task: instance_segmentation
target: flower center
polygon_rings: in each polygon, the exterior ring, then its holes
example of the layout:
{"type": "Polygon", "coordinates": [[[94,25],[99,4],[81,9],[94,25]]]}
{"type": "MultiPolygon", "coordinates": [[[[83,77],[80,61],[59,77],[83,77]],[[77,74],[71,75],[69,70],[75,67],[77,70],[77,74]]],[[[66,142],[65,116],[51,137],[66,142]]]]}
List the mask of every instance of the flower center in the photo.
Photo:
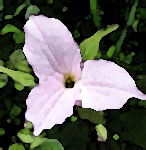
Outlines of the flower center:
{"type": "Polygon", "coordinates": [[[75,83],[75,79],[73,75],[71,74],[66,74],[64,77],[65,80],[64,85],[65,83],[65,88],[73,88],[75,83]]]}

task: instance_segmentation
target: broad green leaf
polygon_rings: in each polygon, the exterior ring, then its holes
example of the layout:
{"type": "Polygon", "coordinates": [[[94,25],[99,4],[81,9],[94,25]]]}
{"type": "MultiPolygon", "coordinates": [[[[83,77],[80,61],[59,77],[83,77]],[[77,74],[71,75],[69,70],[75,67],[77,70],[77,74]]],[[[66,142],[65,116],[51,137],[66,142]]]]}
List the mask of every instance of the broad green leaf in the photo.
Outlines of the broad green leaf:
{"type": "Polygon", "coordinates": [[[8,78],[7,74],[1,74],[0,72],[0,88],[4,87],[7,83],[8,82],[8,78]]]}
{"type": "Polygon", "coordinates": [[[15,88],[19,91],[22,91],[24,88],[24,86],[17,82],[14,82],[14,84],[15,88]]]}
{"type": "Polygon", "coordinates": [[[18,28],[11,24],[7,24],[1,31],[0,34],[2,35],[6,34],[10,32],[20,33],[22,31],[18,29],[18,28]]]}
{"type": "Polygon", "coordinates": [[[0,66],[0,72],[6,73],[7,75],[11,77],[14,81],[18,82],[24,86],[33,86],[31,87],[35,86],[34,77],[31,75],[30,74],[18,71],[15,71],[4,67],[0,66]]]}
{"type": "Polygon", "coordinates": [[[31,149],[32,147],[32,149],[39,146],[43,143],[44,140],[45,139],[39,136],[38,137],[34,137],[34,139],[30,146],[31,149]]]}
{"type": "Polygon", "coordinates": [[[25,128],[27,129],[23,129],[18,132],[17,135],[22,142],[25,143],[32,143],[34,140],[32,133],[29,129],[25,128]]]}
{"type": "Polygon", "coordinates": [[[0,136],[4,135],[5,134],[5,130],[2,128],[0,128],[0,136]]]}
{"type": "Polygon", "coordinates": [[[16,44],[19,44],[24,43],[25,37],[24,32],[20,31],[22,32],[17,33],[13,33],[13,38],[16,44]]]}
{"type": "Polygon", "coordinates": [[[40,11],[40,9],[35,5],[30,5],[27,9],[25,16],[26,21],[28,19],[30,15],[38,15],[40,11]]]}
{"type": "Polygon", "coordinates": [[[0,0],[0,11],[2,11],[4,7],[3,2],[3,0],[0,0]]]}
{"type": "Polygon", "coordinates": [[[44,138],[44,140],[42,144],[40,146],[40,150],[64,150],[64,148],[60,142],[56,139],[50,139],[44,138]]]}
{"type": "Polygon", "coordinates": [[[112,45],[109,49],[106,54],[107,58],[112,58],[113,54],[114,56],[115,49],[115,45],[112,45]]]}
{"type": "Polygon", "coordinates": [[[15,104],[14,104],[11,110],[10,115],[11,119],[12,119],[20,114],[22,110],[22,108],[15,104]]]}
{"type": "Polygon", "coordinates": [[[87,119],[91,122],[95,124],[101,124],[105,123],[105,121],[103,117],[103,113],[104,114],[101,110],[101,112],[93,110],[88,108],[84,108],[76,107],[76,111],[77,110],[79,115],[81,119],[87,119]]]}
{"type": "Polygon", "coordinates": [[[99,49],[99,45],[100,41],[104,36],[117,29],[118,27],[118,25],[111,25],[110,27],[109,25],[106,29],[102,29],[98,31],[92,36],[90,38],[86,39],[82,42],[81,41],[80,48],[83,60],[93,60],[95,56],[96,56],[99,49]]]}
{"type": "Polygon", "coordinates": [[[25,149],[23,145],[18,143],[16,143],[11,145],[10,145],[8,150],[25,150],[25,149]]]}
{"type": "Polygon", "coordinates": [[[107,137],[107,131],[105,127],[101,124],[97,125],[96,124],[95,128],[97,132],[99,142],[101,140],[102,141],[106,141],[107,137]]]}
{"type": "Polygon", "coordinates": [[[24,2],[23,4],[19,6],[16,10],[14,14],[14,16],[16,16],[27,6],[24,2]]]}
{"type": "Polygon", "coordinates": [[[135,2],[132,7],[129,17],[127,24],[129,26],[133,24],[135,16],[136,10],[138,4],[138,0],[135,0],[135,2]]]}
{"type": "Polygon", "coordinates": [[[100,59],[102,56],[102,54],[100,50],[97,52],[97,57],[96,55],[97,59],[100,59]]]}

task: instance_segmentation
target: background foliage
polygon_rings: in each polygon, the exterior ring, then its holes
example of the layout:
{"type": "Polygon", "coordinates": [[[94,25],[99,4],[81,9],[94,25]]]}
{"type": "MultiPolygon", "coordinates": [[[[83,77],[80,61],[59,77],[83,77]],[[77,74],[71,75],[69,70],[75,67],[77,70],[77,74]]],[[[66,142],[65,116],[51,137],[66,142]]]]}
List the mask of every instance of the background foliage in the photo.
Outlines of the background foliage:
{"type": "MultiPolygon", "coordinates": [[[[146,149],[146,145],[145,141],[146,137],[146,102],[133,98],[129,99],[127,103],[119,110],[107,110],[103,112],[98,112],[88,109],[83,109],[74,105],[74,113],[72,117],[67,119],[62,125],[56,125],[50,130],[44,130],[40,137],[37,138],[32,135],[32,127],[31,123],[27,123],[24,128],[25,119],[24,115],[26,110],[26,106],[25,101],[30,91],[34,84],[32,76],[34,77],[35,83],[38,83],[38,79],[33,72],[31,66],[29,66],[22,51],[25,35],[24,37],[23,27],[27,20],[30,14],[42,14],[48,17],[56,18],[62,21],[72,33],[75,40],[78,44],[95,34],[99,29],[106,28],[107,25],[118,24],[119,28],[115,31],[103,37],[100,41],[99,47],[93,55],[93,59],[104,59],[116,62],[118,64],[126,69],[134,79],[139,89],[146,94],[146,44],[144,36],[146,31],[146,1],[130,0],[80,0],[0,0],[0,65],[13,70],[27,73],[31,82],[28,82],[29,86],[23,84],[24,82],[16,81],[6,74],[0,73],[0,147],[4,150],[22,150],[26,149],[53,150],[62,150],[63,148],[69,150],[105,150],[109,149],[114,150],[142,150],[146,149]],[[97,141],[97,133],[94,127],[98,124],[102,124],[106,127],[108,135],[106,142],[101,142],[97,141]]],[[[84,62],[87,59],[84,55],[81,50],[84,62]]],[[[24,74],[20,77],[25,77],[24,74]]]]}

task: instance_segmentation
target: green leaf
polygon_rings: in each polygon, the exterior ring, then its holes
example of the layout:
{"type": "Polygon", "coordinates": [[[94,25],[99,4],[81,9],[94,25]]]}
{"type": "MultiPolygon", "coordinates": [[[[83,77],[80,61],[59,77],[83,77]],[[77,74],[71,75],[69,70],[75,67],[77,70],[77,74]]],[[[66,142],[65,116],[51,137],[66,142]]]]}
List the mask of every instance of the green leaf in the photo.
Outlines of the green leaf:
{"type": "Polygon", "coordinates": [[[18,71],[15,71],[4,67],[0,66],[0,72],[6,73],[7,75],[11,77],[14,81],[18,82],[24,86],[30,86],[34,87],[35,86],[34,77],[31,75],[30,74],[18,71]]]}
{"type": "Polygon", "coordinates": [[[19,91],[22,91],[24,88],[24,86],[17,82],[14,82],[14,84],[15,88],[19,91]]]}
{"type": "Polygon", "coordinates": [[[40,150],[64,150],[64,148],[60,142],[56,139],[50,139],[44,138],[44,140],[42,144],[40,146],[40,150]]]}
{"type": "Polygon", "coordinates": [[[4,64],[4,63],[1,59],[0,61],[0,66],[3,66],[4,64]]]}
{"type": "Polygon", "coordinates": [[[75,116],[71,116],[71,122],[73,122],[77,121],[77,117],[75,116]]]}
{"type": "Polygon", "coordinates": [[[105,123],[105,121],[103,117],[103,113],[104,114],[101,110],[101,112],[93,110],[88,108],[84,108],[76,107],[76,111],[77,110],[79,115],[81,119],[87,119],[91,122],[95,124],[100,124],[101,122],[101,124],[105,123]]]}
{"type": "Polygon", "coordinates": [[[25,150],[25,149],[23,145],[18,143],[16,143],[11,145],[10,145],[8,150],[25,150]]]}
{"type": "Polygon", "coordinates": [[[34,137],[34,139],[30,146],[31,149],[32,147],[32,149],[39,146],[43,143],[44,140],[45,139],[39,136],[38,137],[34,137]]]}
{"type": "Polygon", "coordinates": [[[107,131],[105,127],[101,124],[97,125],[96,124],[95,128],[97,132],[99,140],[104,141],[106,141],[107,137],[107,131]]]}
{"type": "Polygon", "coordinates": [[[136,33],[137,31],[137,26],[140,20],[138,19],[134,20],[134,21],[132,25],[133,28],[136,33]]]}
{"type": "Polygon", "coordinates": [[[11,119],[12,119],[20,114],[22,110],[22,108],[15,104],[14,104],[11,110],[10,115],[11,119]]]}
{"type": "Polygon", "coordinates": [[[91,13],[93,16],[93,21],[96,27],[99,29],[101,25],[100,20],[100,12],[98,8],[97,0],[90,0],[90,9],[91,13]]]}
{"type": "Polygon", "coordinates": [[[121,33],[121,35],[119,39],[116,44],[116,55],[118,55],[120,53],[122,45],[127,33],[127,29],[123,29],[121,33]]]}
{"type": "Polygon", "coordinates": [[[112,137],[116,140],[120,139],[118,138],[120,137],[116,134],[112,137]]]}
{"type": "Polygon", "coordinates": [[[8,82],[8,78],[7,74],[0,74],[0,88],[4,87],[7,83],[8,82]]]}
{"type": "Polygon", "coordinates": [[[2,128],[0,128],[0,136],[4,135],[5,134],[5,130],[2,128]]]}
{"type": "Polygon", "coordinates": [[[17,49],[19,50],[16,50],[9,56],[9,60],[7,66],[8,68],[13,69],[18,69],[16,70],[22,71],[28,73],[32,72],[32,70],[29,66],[27,60],[26,62],[25,57],[23,51],[21,49],[17,49]]]}
{"type": "Polygon", "coordinates": [[[25,128],[27,129],[23,129],[18,132],[17,135],[22,142],[25,143],[32,143],[34,140],[32,133],[29,129],[25,128]]]}
{"type": "Polygon", "coordinates": [[[125,61],[124,59],[125,63],[130,64],[131,64],[132,60],[132,58],[135,54],[136,53],[132,52],[130,54],[125,56],[125,61]]]}
{"type": "Polygon", "coordinates": [[[97,1],[95,0],[90,0],[90,8],[92,15],[93,13],[94,11],[95,13],[97,6],[97,1]]]}
{"type": "Polygon", "coordinates": [[[16,10],[14,14],[14,16],[16,16],[27,6],[24,2],[23,4],[19,6],[16,10]]]}
{"type": "Polygon", "coordinates": [[[129,26],[133,24],[135,16],[136,10],[138,4],[138,0],[135,0],[135,2],[132,7],[129,17],[127,24],[129,26]]]}
{"type": "Polygon", "coordinates": [[[20,61],[25,59],[25,57],[23,51],[20,49],[16,50],[9,56],[10,61],[20,61]]]}
{"type": "Polygon", "coordinates": [[[22,31],[18,29],[18,28],[11,24],[7,24],[1,31],[0,34],[2,35],[6,34],[10,32],[20,33],[22,31]]]}
{"type": "Polygon", "coordinates": [[[109,49],[106,54],[107,58],[112,58],[113,54],[114,56],[115,49],[115,45],[112,45],[109,49]]]}
{"type": "Polygon", "coordinates": [[[0,11],[2,11],[4,7],[3,2],[3,0],[0,0],[0,11]]]}
{"type": "Polygon", "coordinates": [[[30,5],[27,9],[25,16],[26,21],[28,19],[30,15],[38,15],[40,11],[40,9],[35,5],[30,5]]]}
{"type": "Polygon", "coordinates": [[[16,44],[19,44],[24,43],[25,37],[24,32],[20,31],[22,32],[17,33],[13,33],[13,38],[16,44]]]}
{"type": "Polygon", "coordinates": [[[92,36],[90,38],[86,39],[82,42],[81,41],[80,48],[83,60],[93,60],[95,56],[96,56],[99,49],[99,45],[100,41],[104,36],[117,29],[118,27],[118,25],[111,25],[110,27],[109,25],[106,29],[102,29],[98,31],[92,36]]]}
{"type": "Polygon", "coordinates": [[[4,16],[4,19],[8,20],[13,18],[13,15],[8,15],[4,16]]]}

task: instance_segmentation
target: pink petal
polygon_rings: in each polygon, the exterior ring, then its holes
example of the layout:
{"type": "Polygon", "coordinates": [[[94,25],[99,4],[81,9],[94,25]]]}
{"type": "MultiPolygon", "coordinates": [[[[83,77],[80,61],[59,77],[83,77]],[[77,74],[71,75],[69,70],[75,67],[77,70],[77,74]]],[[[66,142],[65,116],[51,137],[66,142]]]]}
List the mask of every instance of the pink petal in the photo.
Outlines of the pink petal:
{"type": "Polygon", "coordinates": [[[28,61],[32,66],[36,76],[42,79],[47,78],[47,76],[54,75],[55,72],[64,73],[72,72],[75,75],[77,79],[79,79],[81,72],[80,64],[81,60],[81,56],[80,51],[78,46],[73,39],[72,35],[65,25],[60,21],[58,19],[52,18],[48,18],[42,15],[38,15],[40,16],[30,16],[29,20],[27,22],[24,27],[25,33],[25,44],[23,50],[26,57],[28,61]]]}
{"type": "Polygon", "coordinates": [[[62,124],[65,120],[66,118],[71,116],[73,113],[73,107],[75,103],[76,97],[77,99],[77,92],[78,92],[76,88],[70,89],[65,89],[61,83],[57,80],[54,77],[50,76],[47,81],[41,81],[40,85],[37,86],[33,88],[28,97],[26,102],[27,106],[27,110],[25,115],[26,119],[27,120],[33,123],[34,127],[34,135],[37,136],[41,133],[43,129],[50,129],[56,124],[62,124]]]}
{"type": "Polygon", "coordinates": [[[118,109],[122,107],[126,103],[129,98],[134,97],[146,100],[146,95],[144,95],[141,91],[140,92],[136,86],[135,82],[131,77],[127,71],[113,62],[108,61],[100,59],[101,60],[89,60],[84,63],[84,67],[82,72],[81,79],[80,83],[78,83],[80,87],[82,90],[80,97],[82,100],[82,107],[85,108],[91,108],[99,111],[109,109],[118,109]]]}

